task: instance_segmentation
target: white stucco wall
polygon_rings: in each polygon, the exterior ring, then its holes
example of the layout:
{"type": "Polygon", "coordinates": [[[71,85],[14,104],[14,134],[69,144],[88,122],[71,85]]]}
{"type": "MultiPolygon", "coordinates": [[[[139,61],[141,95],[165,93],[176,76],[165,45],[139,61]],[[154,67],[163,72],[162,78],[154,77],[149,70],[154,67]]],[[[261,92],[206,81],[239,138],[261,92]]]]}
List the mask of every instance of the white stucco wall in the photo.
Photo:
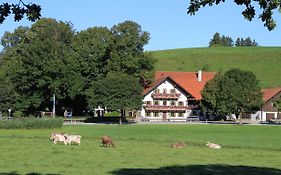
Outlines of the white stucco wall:
{"type": "MultiPolygon", "coordinates": [[[[179,93],[181,94],[178,100],[172,100],[175,101],[175,105],[178,106],[179,102],[183,102],[183,106],[187,106],[188,105],[188,101],[187,98],[184,93],[175,87],[173,85],[170,81],[167,80],[165,81],[156,87],[144,97],[143,102],[144,103],[148,101],[150,101],[153,106],[154,103],[153,98],[150,96],[154,93],[155,89],[159,89],[159,93],[164,93],[164,89],[166,89],[166,93],[171,93],[170,90],[175,89],[176,92],[174,93],[179,93]]],[[[149,114],[152,116],[146,116],[146,113],[143,107],[141,110],[141,115],[142,119],[157,120],[162,120],[162,112],[159,112],[159,117],[156,117],[152,115],[154,114],[149,114]]],[[[167,117],[168,121],[170,119],[176,120],[178,119],[180,120],[185,119],[190,115],[191,111],[192,110],[186,110],[183,117],[176,116],[178,115],[177,113],[175,117],[171,117],[169,112],[167,112],[167,117]]],[[[171,104],[171,100],[165,100],[167,101],[166,106],[170,106],[171,104]]],[[[163,105],[163,100],[156,100],[159,101],[159,105],[163,105]]]]}

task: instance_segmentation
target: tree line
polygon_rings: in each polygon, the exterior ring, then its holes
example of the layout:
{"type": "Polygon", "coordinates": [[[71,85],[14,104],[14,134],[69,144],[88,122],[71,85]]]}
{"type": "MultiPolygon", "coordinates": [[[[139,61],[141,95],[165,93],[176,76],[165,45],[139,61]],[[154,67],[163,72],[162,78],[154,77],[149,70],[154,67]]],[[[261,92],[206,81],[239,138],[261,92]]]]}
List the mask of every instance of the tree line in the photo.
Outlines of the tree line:
{"type": "Polygon", "coordinates": [[[254,47],[258,46],[258,43],[254,40],[249,37],[245,38],[245,39],[241,37],[236,39],[235,44],[231,37],[227,36],[224,35],[220,36],[220,33],[216,32],[213,36],[209,43],[209,47],[216,47],[220,46],[227,47],[234,47],[232,46],[241,47],[254,47]]]}
{"type": "Polygon", "coordinates": [[[35,23],[30,27],[19,27],[12,32],[6,32],[2,38],[1,43],[4,48],[1,54],[0,61],[0,110],[6,110],[10,108],[25,115],[37,113],[35,111],[44,111],[52,108],[51,98],[55,93],[58,112],[70,108],[80,114],[86,110],[92,110],[99,106],[112,110],[123,110],[140,107],[142,102],[142,89],[153,81],[155,60],[149,54],[144,51],[144,46],[149,43],[150,36],[148,32],[142,30],[140,25],[132,21],[126,21],[115,25],[111,28],[101,27],[92,27],[82,31],[76,32],[70,23],[63,22],[47,18],[42,18],[35,23]]]}

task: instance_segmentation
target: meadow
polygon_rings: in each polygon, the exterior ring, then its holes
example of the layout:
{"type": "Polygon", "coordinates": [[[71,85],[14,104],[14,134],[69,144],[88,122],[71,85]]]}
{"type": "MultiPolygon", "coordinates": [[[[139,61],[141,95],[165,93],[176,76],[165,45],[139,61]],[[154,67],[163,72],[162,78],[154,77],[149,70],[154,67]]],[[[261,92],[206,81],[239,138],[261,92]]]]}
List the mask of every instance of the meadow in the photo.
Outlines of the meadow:
{"type": "Polygon", "coordinates": [[[277,126],[232,125],[194,124],[172,125],[151,124],[145,125],[138,124],[134,125],[99,125],[65,125],[60,129],[40,129],[26,130],[22,129],[8,130],[0,130],[1,155],[0,164],[0,175],[15,175],[26,174],[41,175],[61,174],[127,175],[223,175],[227,174],[236,175],[281,175],[281,141],[280,137],[281,127],[277,126]],[[54,147],[49,139],[50,135],[53,131],[74,134],[79,134],[82,136],[81,145],[69,145],[57,144],[54,147]],[[100,140],[103,135],[110,135],[117,146],[114,148],[101,147],[100,140]],[[208,141],[214,142],[222,145],[222,149],[218,150],[209,149],[204,145],[208,141]],[[186,147],[180,149],[170,148],[170,145],[178,140],[187,143],[186,147]]]}
{"type": "Polygon", "coordinates": [[[230,69],[234,68],[238,68],[243,70],[252,71],[257,77],[260,83],[263,88],[272,87],[281,87],[281,71],[280,67],[281,63],[281,47],[217,47],[215,48],[197,48],[177,49],[158,51],[151,51],[152,56],[158,60],[156,64],[156,70],[161,71],[196,71],[200,69],[203,70],[217,72],[224,72],[230,69]]]}

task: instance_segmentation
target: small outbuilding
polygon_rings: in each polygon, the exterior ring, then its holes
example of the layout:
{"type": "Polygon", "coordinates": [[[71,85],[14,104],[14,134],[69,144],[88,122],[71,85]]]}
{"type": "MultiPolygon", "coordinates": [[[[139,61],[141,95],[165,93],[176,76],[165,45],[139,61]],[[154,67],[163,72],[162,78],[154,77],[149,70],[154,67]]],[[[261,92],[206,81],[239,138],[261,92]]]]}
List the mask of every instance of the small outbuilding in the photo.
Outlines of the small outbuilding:
{"type": "Polygon", "coordinates": [[[263,89],[262,91],[263,95],[263,99],[264,103],[263,104],[261,107],[261,120],[264,121],[269,121],[273,119],[281,119],[281,113],[279,112],[278,111],[277,107],[274,106],[274,102],[280,99],[281,97],[281,88],[272,88],[268,89],[263,89]]]}

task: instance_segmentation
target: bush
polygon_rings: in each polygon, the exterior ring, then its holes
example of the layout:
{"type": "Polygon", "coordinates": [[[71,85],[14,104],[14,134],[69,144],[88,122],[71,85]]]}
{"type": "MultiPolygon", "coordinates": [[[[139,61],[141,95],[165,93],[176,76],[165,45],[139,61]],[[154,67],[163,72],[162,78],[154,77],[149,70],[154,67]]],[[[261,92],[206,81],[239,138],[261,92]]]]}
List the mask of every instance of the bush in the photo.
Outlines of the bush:
{"type": "Polygon", "coordinates": [[[13,116],[17,118],[22,117],[23,113],[22,111],[15,111],[13,114],[13,116]]]}
{"type": "Polygon", "coordinates": [[[113,112],[104,113],[104,116],[107,117],[114,117],[118,116],[119,117],[120,116],[120,112],[116,111],[111,111],[113,112]]]}
{"type": "Polygon", "coordinates": [[[63,124],[63,118],[36,118],[32,117],[34,118],[21,118],[9,120],[4,120],[0,121],[0,129],[44,129],[42,128],[48,129],[57,128],[61,128],[63,124]]]}

